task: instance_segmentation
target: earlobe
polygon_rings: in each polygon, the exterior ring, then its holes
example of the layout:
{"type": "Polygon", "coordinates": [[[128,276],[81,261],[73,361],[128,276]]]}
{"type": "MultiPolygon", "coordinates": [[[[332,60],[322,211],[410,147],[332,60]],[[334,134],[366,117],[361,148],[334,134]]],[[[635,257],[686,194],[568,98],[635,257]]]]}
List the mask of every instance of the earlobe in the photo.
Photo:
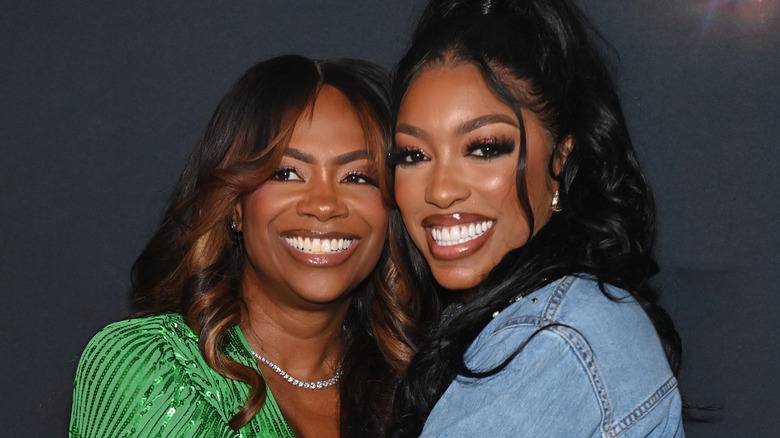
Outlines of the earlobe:
{"type": "Polygon", "coordinates": [[[236,232],[240,232],[243,230],[242,221],[242,212],[243,210],[241,201],[237,201],[235,205],[233,214],[231,218],[230,225],[231,229],[236,232]]]}
{"type": "Polygon", "coordinates": [[[574,146],[574,138],[570,135],[561,141],[555,149],[553,159],[553,170],[556,175],[560,175],[566,161],[574,146]]]}

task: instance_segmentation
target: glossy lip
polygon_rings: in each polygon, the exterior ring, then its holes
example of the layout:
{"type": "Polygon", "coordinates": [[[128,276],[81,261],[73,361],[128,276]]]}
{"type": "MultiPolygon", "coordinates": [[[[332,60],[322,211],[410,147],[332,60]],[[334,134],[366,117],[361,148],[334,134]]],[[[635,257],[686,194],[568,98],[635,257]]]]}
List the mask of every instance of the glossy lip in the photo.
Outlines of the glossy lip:
{"type": "Polygon", "coordinates": [[[330,267],[337,266],[343,263],[353,254],[360,243],[360,238],[353,234],[337,232],[321,232],[313,230],[292,230],[281,233],[280,237],[282,244],[286,247],[293,258],[302,263],[315,267],[330,267]],[[351,245],[346,249],[338,252],[317,254],[303,252],[289,245],[286,240],[289,237],[296,237],[326,239],[343,239],[352,241],[351,245]]]}
{"type": "Polygon", "coordinates": [[[487,241],[492,235],[497,223],[496,219],[477,214],[469,213],[456,213],[447,215],[432,215],[427,217],[422,221],[430,253],[434,258],[444,260],[452,260],[468,256],[479,250],[487,241]],[[485,221],[493,221],[493,226],[479,236],[463,243],[446,246],[442,246],[437,244],[432,235],[432,227],[450,227],[456,225],[465,225],[477,222],[483,222],[485,221]]]}

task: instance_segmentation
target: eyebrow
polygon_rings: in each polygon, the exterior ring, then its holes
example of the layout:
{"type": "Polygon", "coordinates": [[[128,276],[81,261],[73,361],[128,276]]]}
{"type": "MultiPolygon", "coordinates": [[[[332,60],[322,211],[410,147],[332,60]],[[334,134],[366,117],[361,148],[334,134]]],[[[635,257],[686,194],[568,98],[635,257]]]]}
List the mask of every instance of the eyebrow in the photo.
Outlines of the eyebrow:
{"type": "MultiPolygon", "coordinates": [[[[366,150],[356,150],[339,155],[333,159],[335,164],[340,165],[346,164],[355,161],[368,158],[368,154],[366,150]]],[[[316,160],[313,155],[299,149],[289,147],[285,150],[284,155],[294,159],[302,161],[308,164],[314,164],[316,160]]]]}
{"type": "MultiPolygon", "coordinates": [[[[505,114],[488,114],[467,121],[458,126],[455,132],[458,135],[463,135],[487,125],[500,123],[509,125],[519,129],[519,125],[515,119],[505,114]]],[[[396,127],[396,133],[401,133],[413,136],[425,140],[429,139],[429,134],[424,130],[418,127],[404,123],[399,123],[396,127]]]]}
{"type": "Polygon", "coordinates": [[[456,132],[461,135],[465,134],[484,126],[491,124],[501,123],[510,125],[516,128],[520,128],[517,122],[514,118],[504,114],[491,114],[482,116],[465,122],[459,126],[456,132]]]}
{"type": "Polygon", "coordinates": [[[408,124],[402,123],[398,123],[396,127],[396,133],[401,133],[405,134],[425,140],[429,138],[427,132],[420,128],[408,124]]]}

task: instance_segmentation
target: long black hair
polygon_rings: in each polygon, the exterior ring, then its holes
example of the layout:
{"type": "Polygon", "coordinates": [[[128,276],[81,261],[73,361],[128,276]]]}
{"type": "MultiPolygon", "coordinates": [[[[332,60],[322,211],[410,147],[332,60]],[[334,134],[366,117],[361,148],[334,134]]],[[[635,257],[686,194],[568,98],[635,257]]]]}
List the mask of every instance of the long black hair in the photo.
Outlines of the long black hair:
{"type": "MultiPolygon", "coordinates": [[[[423,12],[409,49],[396,68],[393,89],[395,115],[409,86],[426,66],[434,64],[469,64],[478,68],[490,90],[516,112],[521,128],[520,156],[516,174],[517,196],[534,231],[533,217],[525,183],[525,132],[520,107],[535,111],[554,138],[553,157],[566,142],[573,145],[560,172],[554,173],[551,159],[547,169],[559,183],[561,212],[554,213],[546,224],[521,247],[510,251],[481,284],[473,299],[460,314],[434,327],[418,349],[396,394],[390,436],[417,436],[435,403],[457,375],[477,376],[463,362],[464,353],[495,312],[504,309],[517,295],[526,295],[563,276],[585,273],[597,278],[601,286],[608,283],[629,291],[645,309],[660,337],[673,373],[679,370],[681,342],[669,317],[656,303],[656,293],[647,280],[659,270],[652,256],[655,222],[653,198],[634,151],[615,84],[598,42],[604,41],[581,12],[570,0],[431,0],[423,12]]],[[[401,275],[417,293],[419,309],[440,309],[444,300],[425,261],[405,231],[398,209],[391,212],[392,252],[401,275]]]]}

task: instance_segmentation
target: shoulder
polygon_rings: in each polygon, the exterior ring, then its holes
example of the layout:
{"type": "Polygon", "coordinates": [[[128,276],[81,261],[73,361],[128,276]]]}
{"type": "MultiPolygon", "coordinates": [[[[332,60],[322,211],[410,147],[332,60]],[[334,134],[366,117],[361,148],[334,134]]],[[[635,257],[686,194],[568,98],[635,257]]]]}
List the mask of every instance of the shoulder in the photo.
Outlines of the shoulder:
{"type": "MultiPolygon", "coordinates": [[[[609,285],[601,285],[592,278],[570,276],[562,279],[542,290],[535,311],[539,313],[541,326],[557,327],[559,332],[580,350],[592,354],[602,373],[620,373],[620,369],[629,366],[647,373],[655,373],[657,378],[666,380],[671,373],[660,339],[651,321],[640,304],[625,290],[609,285]]],[[[524,303],[517,307],[523,313],[523,308],[535,305],[531,303],[524,303]]]]}
{"type": "Polygon", "coordinates": [[[488,371],[498,366],[507,359],[512,358],[499,372],[477,377],[457,376],[435,405],[426,422],[422,436],[427,437],[515,436],[521,430],[523,436],[595,436],[600,426],[601,408],[591,386],[590,377],[563,338],[551,330],[534,331],[532,323],[504,330],[482,339],[481,344],[473,344],[466,364],[474,371],[488,371]],[[520,352],[512,356],[520,348],[520,352]]]}
{"type": "Polygon", "coordinates": [[[179,314],[164,314],[148,317],[125,320],[113,323],[100,330],[88,343],[79,361],[74,386],[76,392],[92,393],[101,390],[114,395],[119,387],[123,393],[132,392],[133,388],[148,384],[147,380],[153,380],[180,366],[181,361],[198,355],[197,344],[197,337],[185,323],[179,314]]]}
{"type": "Polygon", "coordinates": [[[598,282],[589,277],[566,276],[524,297],[520,298],[498,314],[486,328],[492,334],[526,325],[536,330],[542,327],[567,327],[575,330],[590,340],[609,338],[612,343],[622,340],[628,343],[642,341],[654,344],[659,342],[654,327],[639,303],[625,290],[609,285],[600,286],[598,282]]]}
{"type": "Polygon", "coordinates": [[[120,340],[124,338],[129,338],[129,340],[143,339],[151,341],[163,341],[171,336],[178,338],[190,338],[197,342],[197,335],[189,328],[180,314],[176,313],[168,313],[144,317],[128,319],[115,322],[108,325],[102,329],[91,339],[90,344],[95,344],[105,339],[120,340]]]}
{"type": "MultiPolygon", "coordinates": [[[[79,363],[74,384],[70,431],[71,437],[136,436],[203,436],[216,437],[237,436],[227,422],[246,400],[249,392],[249,385],[221,376],[208,366],[198,347],[198,337],[184,321],[181,315],[172,313],[122,321],[108,325],[94,336],[84,351],[79,363]]],[[[226,348],[240,351],[240,342],[232,330],[226,348]]]]}
{"type": "Polygon", "coordinates": [[[71,418],[71,436],[85,437],[100,436],[129,436],[139,434],[143,430],[162,430],[173,413],[185,415],[189,408],[189,401],[201,391],[192,390],[195,375],[207,372],[202,365],[195,335],[184,322],[180,315],[165,314],[149,317],[125,320],[110,324],[100,331],[90,340],[81,357],[75,377],[71,418]]]}
{"type": "Polygon", "coordinates": [[[189,328],[180,314],[176,313],[168,313],[144,317],[128,319],[115,322],[108,325],[102,329],[90,341],[91,345],[104,339],[113,339],[117,340],[122,338],[154,340],[161,341],[168,337],[173,336],[177,338],[193,338],[197,343],[197,335],[189,328]]]}
{"type": "Polygon", "coordinates": [[[98,332],[88,343],[79,362],[79,372],[83,373],[92,370],[121,367],[144,363],[150,364],[149,360],[172,354],[174,349],[184,352],[192,352],[193,348],[197,351],[197,337],[178,314],[162,314],[148,317],[124,320],[110,324],[98,332]]]}
{"type": "Polygon", "coordinates": [[[677,383],[668,365],[662,345],[652,323],[636,300],[624,290],[606,284],[603,291],[596,280],[586,277],[569,276],[558,280],[525,297],[519,299],[495,316],[478,337],[470,349],[470,365],[495,366],[517,353],[504,370],[506,388],[515,388],[519,397],[527,397],[527,388],[544,388],[545,392],[561,390],[568,394],[560,398],[568,403],[584,403],[597,408],[601,430],[617,433],[633,427],[640,430],[640,423],[672,422],[679,425],[680,410],[677,383]],[[530,383],[521,376],[535,376],[530,383]]]}

